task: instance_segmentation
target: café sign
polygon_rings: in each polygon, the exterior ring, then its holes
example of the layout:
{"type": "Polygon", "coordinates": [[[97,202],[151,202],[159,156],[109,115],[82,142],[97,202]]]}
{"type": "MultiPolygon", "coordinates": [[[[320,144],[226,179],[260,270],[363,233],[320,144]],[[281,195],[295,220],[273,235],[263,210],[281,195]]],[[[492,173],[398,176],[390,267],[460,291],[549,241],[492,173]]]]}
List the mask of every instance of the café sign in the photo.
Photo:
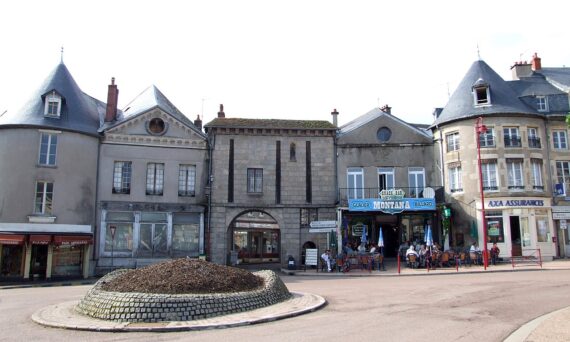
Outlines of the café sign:
{"type": "Polygon", "coordinates": [[[435,200],[434,198],[404,198],[405,194],[403,190],[391,189],[393,190],[383,190],[379,193],[380,199],[375,198],[361,199],[349,199],[349,211],[380,211],[391,214],[400,213],[404,211],[430,211],[436,209],[435,200]]]}

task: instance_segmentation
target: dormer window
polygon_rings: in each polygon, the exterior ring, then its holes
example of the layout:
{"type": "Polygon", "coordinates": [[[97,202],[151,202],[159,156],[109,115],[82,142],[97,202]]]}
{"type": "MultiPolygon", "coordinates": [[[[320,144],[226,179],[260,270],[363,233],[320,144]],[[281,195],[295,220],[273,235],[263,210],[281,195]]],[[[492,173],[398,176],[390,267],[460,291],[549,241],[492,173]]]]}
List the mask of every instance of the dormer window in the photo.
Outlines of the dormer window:
{"type": "Polygon", "coordinates": [[[490,88],[488,84],[482,79],[478,79],[476,83],[473,85],[474,105],[477,106],[488,105],[491,103],[490,96],[490,88]]]}
{"type": "Polygon", "coordinates": [[[60,118],[62,100],[61,96],[54,91],[53,92],[46,96],[45,99],[45,106],[44,115],[50,117],[55,117],[60,118]]]}
{"type": "Polygon", "coordinates": [[[538,111],[543,112],[549,111],[548,110],[548,104],[547,97],[545,96],[537,96],[536,99],[537,103],[537,107],[538,111]]]}

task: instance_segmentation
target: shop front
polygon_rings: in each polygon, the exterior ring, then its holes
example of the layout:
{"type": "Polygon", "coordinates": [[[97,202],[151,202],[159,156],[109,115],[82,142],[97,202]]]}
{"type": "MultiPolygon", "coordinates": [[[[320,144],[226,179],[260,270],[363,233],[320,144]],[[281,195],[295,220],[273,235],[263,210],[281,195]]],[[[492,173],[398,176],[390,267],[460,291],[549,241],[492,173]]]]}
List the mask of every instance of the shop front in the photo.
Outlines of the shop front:
{"type": "MultiPolygon", "coordinates": [[[[549,198],[518,198],[509,197],[505,198],[494,198],[485,201],[485,217],[487,229],[487,249],[491,248],[495,242],[501,251],[500,257],[521,256],[538,256],[538,249],[543,259],[551,259],[556,256],[554,226],[552,218],[551,202],[549,198]]],[[[483,238],[483,228],[480,202],[477,203],[479,245],[482,246],[483,238]]]]}
{"type": "Polygon", "coordinates": [[[570,206],[552,206],[552,216],[554,223],[555,229],[557,230],[556,241],[558,256],[564,258],[570,256],[570,237],[568,232],[568,228],[570,221],[570,206]]]}
{"type": "Polygon", "coordinates": [[[235,218],[231,225],[229,230],[231,243],[229,245],[230,247],[228,263],[232,265],[239,264],[272,263],[280,263],[280,230],[277,221],[272,217],[266,213],[259,211],[252,210],[242,214],[235,218]]]}

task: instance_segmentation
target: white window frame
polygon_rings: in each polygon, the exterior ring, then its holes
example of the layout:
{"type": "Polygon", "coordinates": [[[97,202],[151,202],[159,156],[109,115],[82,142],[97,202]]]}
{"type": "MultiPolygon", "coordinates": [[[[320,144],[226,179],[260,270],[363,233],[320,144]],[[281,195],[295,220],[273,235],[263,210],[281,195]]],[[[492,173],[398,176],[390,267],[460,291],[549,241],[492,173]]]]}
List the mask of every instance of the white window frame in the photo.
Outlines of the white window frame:
{"type": "Polygon", "coordinates": [[[147,163],[146,193],[148,195],[159,195],[159,196],[163,195],[164,187],[164,171],[165,167],[164,163],[147,163]]]}
{"type": "Polygon", "coordinates": [[[462,183],[462,172],[461,165],[457,165],[459,166],[450,167],[449,170],[449,184],[450,192],[453,193],[459,192],[463,192],[462,183]]]}
{"type": "Polygon", "coordinates": [[[503,130],[504,143],[505,147],[521,147],[521,141],[519,129],[518,127],[504,127],[503,130]],[[507,138],[511,144],[507,145],[507,143],[507,138]],[[515,140],[515,144],[513,144],[513,140],[515,140]]]}
{"type": "Polygon", "coordinates": [[[395,187],[395,172],[394,168],[384,167],[378,167],[377,171],[378,175],[378,187],[380,191],[386,189],[394,189],[395,187]],[[383,176],[385,183],[386,184],[382,184],[382,176],[383,176]]]}
{"type": "Polygon", "coordinates": [[[56,132],[40,131],[40,139],[38,157],[38,165],[45,166],[56,166],[57,146],[57,140],[58,140],[56,132]],[[47,138],[46,146],[45,151],[43,150],[44,142],[44,138],[47,138]]]}
{"type": "Polygon", "coordinates": [[[547,112],[548,110],[548,98],[545,96],[536,96],[537,110],[540,112],[547,112]]]}
{"type": "Polygon", "coordinates": [[[191,196],[191,197],[195,196],[196,172],[196,165],[184,164],[179,164],[179,172],[178,195],[181,196],[191,196]]]}
{"type": "Polygon", "coordinates": [[[130,194],[132,177],[132,162],[128,161],[115,161],[113,171],[113,193],[120,194],[130,194]]]}
{"type": "Polygon", "coordinates": [[[422,167],[408,167],[408,178],[409,192],[408,196],[411,197],[419,198],[424,189],[426,185],[425,173],[425,169],[422,167]]]}
{"type": "Polygon", "coordinates": [[[556,149],[564,150],[568,149],[567,131],[565,130],[553,130],[552,132],[553,144],[553,148],[556,149]]]}
{"type": "Polygon", "coordinates": [[[523,161],[507,161],[506,165],[507,165],[508,184],[507,185],[509,190],[524,190],[523,164],[523,161]]]}
{"type": "Polygon", "coordinates": [[[533,127],[529,127],[527,130],[528,134],[528,137],[527,137],[529,148],[541,148],[541,143],[540,138],[538,134],[538,129],[533,127]],[[531,141],[535,141],[535,145],[537,146],[531,146],[531,141]]]}
{"type": "Polygon", "coordinates": [[[52,213],[53,205],[53,199],[54,183],[45,181],[36,181],[35,194],[34,201],[34,214],[41,215],[49,215],[52,213]],[[48,188],[51,184],[51,192],[48,191],[48,188]],[[41,196],[41,198],[38,202],[38,196],[41,196]],[[38,187],[42,187],[39,190],[38,187]]]}
{"type": "Polygon", "coordinates": [[[533,190],[543,191],[544,187],[542,175],[542,166],[543,162],[538,160],[531,159],[531,174],[533,190]]]}
{"type": "Polygon", "coordinates": [[[248,168],[247,171],[247,192],[250,193],[259,193],[259,194],[263,193],[263,168],[248,168]]]}
{"type": "Polygon", "coordinates": [[[558,184],[562,183],[564,192],[563,196],[566,196],[568,193],[570,182],[570,161],[556,161],[556,165],[557,179],[558,184]],[[562,174],[560,174],[559,170],[562,170],[562,174]],[[561,167],[558,166],[560,165],[561,167]]]}
{"type": "Polygon", "coordinates": [[[54,91],[45,97],[45,99],[44,116],[49,117],[54,117],[59,118],[61,114],[61,109],[62,99],[60,95],[59,95],[54,91]],[[50,112],[50,109],[54,108],[51,105],[53,103],[56,109],[55,113],[50,112]]]}
{"type": "Polygon", "coordinates": [[[458,151],[460,148],[460,139],[459,132],[453,132],[455,133],[446,134],[446,144],[447,152],[458,151]]]}
{"type": "Polygon", "coordinates": [[[476,107],[489,105],[491,104],[491,100],[490,87],[486,85],[484,86],[478,86],[473,88],[473,94],[474,104],[476,107]],[[486,94],[486,98],[484,99],[479,99],[479,91],[483,91],[484,90],[486,94]]]}
{"type": "Polygon", "coordinates": [[[497,163],[496,161],[492,163],[482,163],[481,166],[482,179],[483,187],[483,191],[491,192],[499,190],[499,181],[497,171],[497,163]]]}
{"type": "Polygon", "coordinates": [[[347,194],[349,199],[357,199],[364,198],[364,172],[362,168],[347,168],[347,194]]]}
{"type": "Polygon", "coordinates": [[[493,127],[487,127],[487,132],[480,135],[480,147],[484,148],[487,147],[495,147],[496,143],[496,141],[493,127]]]}

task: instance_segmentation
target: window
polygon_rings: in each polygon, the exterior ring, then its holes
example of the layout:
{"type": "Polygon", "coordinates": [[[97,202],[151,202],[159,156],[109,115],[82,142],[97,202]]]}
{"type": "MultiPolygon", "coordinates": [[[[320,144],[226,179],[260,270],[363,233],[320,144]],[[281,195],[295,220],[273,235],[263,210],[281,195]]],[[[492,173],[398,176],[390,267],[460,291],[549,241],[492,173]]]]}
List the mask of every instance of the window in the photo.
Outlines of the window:
{"type": "Polygon", "coordinates": [[[45,116],[54,117],[59,117],[61,112],[61,96],[59,96],[55,91],[50,94],[46,96],[45,103],[44,114],[45,116]]]}
{"type": "Polygon", "coordinates": [[[494,130],[492,127],[487,127],[487,132],[482,134],[481,133],[479,137],[480,141],[480,147],[495,147],[494,130]]]}
{"type": "Polygon", "coordinates": [[[131,161],[119,161],[114,163],[113,189],[113,193],[126,194],[130,194],[131,178],[131,161]]]}
{"type": "Polygon", "coordinates": [[[519,131],[517,127],[505,127],[503,130],[504,135],[505,147],[521,147],[521,142],[519,134],[519,131]]]}
{"type": "Polygon", "coordinates": [[[548,226],[548,222],[547,217],[543,216],[536,216],[537,241],[538,242],[549,242],[549,235],[550,235],[548,226]]]}
{"type": "Polygon", "coordinates": [[[163,195],[164,170],[164,164],[160,163],[147,163],[147,171],[146,194],[149,195],[163,195]]]}
{"type": "Polygon", "coordinates": [[[132,212],[107,212],[106,217],[105,245],[104,250],[107,252],[132,252],[133,248],[133,234],[134,216],[132,212]],[[111,227],[114,227],[115,231],[114,240],[111,234],[111,227]]]}
{"type": "Polygon", "coordinates": [[[494,191],[498,190],[497,166],[496,158],[492,160],[481,160],[481,168],[483,184],[483,191],[494,191]]]}
{"type": "Polygon", "coordinates": [[[36,188],[35,203],[34,214],[47,215],[52,214],[53,187],[53,183],[42,181],[37,181],[36,184],[36,188]]]}
{"type": "Polygon", "coordinates": [[[446,135],[447,150],[448,152],[455,151],[459,150],[460,145],[459,142],[459,133],[457,132],[449,134],[446,135]]]}
{"type": "Polygon", "coordinates": [[[316,208],[301,208],[300,211],[300,227],[310,227],[310,223],[314,221],[318,221],[318,209],[316,208]]]}
{"type": "Polygon", "coordinates": [[[425,175],[424,168],[418,167],[410,167],[408,170],[409,192],[409,196],[413,198],[414,197],[419,198],[425,186],[425,175]]]}
{"type": "Polygon", "coordinates": [[[39,165],[52,166],[56,165],[56,158],[57,138],[56,134],[45,133],[41,133],[40,143],[39,160],[39,165]]]}
{"type": "Polygon", "coordinates": [[[540,159],[531,159],[531,177],[532,185],[534,190],[543,190],[544,188],[542,177],[542,167],[543,161],[540,159]]]}
{"type": "Polygon", "coordinates": [[[387,189],[394,189],[395,187],[395,181],[394,168],[384,168],[380,167],[382,168],[378,168],[378,181],[379,191],[381,191],[387,189]]]}
{"type": "Polygon", "coordinates": [[[458,162],[449,166],[449,182],[450,192],[454,193],[455,192],[461,192],[463,191],[462,186],[462,171],[461,166],[458,162]]]}
{"type": "Polygon", "coordinates": [[[545,96],[538,96],[536,97],[537,105],[537,110],[541,112],[549,111],[548,110],[548,104],[547,97],[545,96]]]}
{"type": "Polygon", "coordinates": [[[568,149],[566,131],[564,130],[556,130],[552,132],[553,140],[553,145],[555,149],[568,149]]]}
{"type": "Polygon", "coordinates": [[[199,256],[199,238],[200,218],[200,214],[180,213],[175,213],[173,216],[172,246],[171,247],[173,256],[199,256]]]}
{"type": "Polygon", "coordinates": [[[480,79],[475,83],[477,83],[473,88],[474,102],[475,106],[478,106],[487,105],[491,103],[490,98],[489,86],[481,79],[480,79]]]}
{"type": "Polygon", "coordinates": [[[522,171],[523,169],[523,159],[515,159],[507,158],[507,162],[508,184],[508,189],[524,189],[524,184],[522,171]]]}
{"type": "Polygon", "coordinates": [[[363,172],[363,168],[348,168],[347,173],[347,178],[348,198],[353,199],[364,198],[363,172]]]}
{"type": "Polygon", "coordinates": [[[381,142],[386,142],[390,140],[392,132],[391,131],[388,127],[381,127],[377,132],[377,139],[381,142]]]}
{"type": "Polygon", "coordinates": [[[179,165],[179,173],[178,196],[195,196],[196,167],[195,165],[179,165]]]}
{"type": "Polygon", "coordinates": [[[559,195],[564,195],[568,194],[569,187],[570,183],[570,161],[556,161],[557,179],[557,188],[559,185],[562,189],[556,189],[559,195]],[[560,190],[563,193],[559,193],[560,190]]]}
{"type": "Polygon", "coordinates": [[[528,128],[528,142],[529,148],[541,148],[541,142],[537,132],[537,129],[535,128],[528,128]]]}
{"type": "Polygon", "coordinates": [[[290,146],[290,161],[295,162],[296,160],[296,147],[295,143],[291,143],[290,146]]]}
{"type": "Polygon", "coordinates": [[[248,168],[247,171],[247,192],[250,193],[262,193],[263,191],[263,169],[259,168],[248,168]]]}
{"type": "Polygon", "coordinates": [[[495,243],[505,243],[504,238],[503,219],[501,211],[485,211],[485,217],[487,229],[487,234],[488,242],[495,243]]]}

